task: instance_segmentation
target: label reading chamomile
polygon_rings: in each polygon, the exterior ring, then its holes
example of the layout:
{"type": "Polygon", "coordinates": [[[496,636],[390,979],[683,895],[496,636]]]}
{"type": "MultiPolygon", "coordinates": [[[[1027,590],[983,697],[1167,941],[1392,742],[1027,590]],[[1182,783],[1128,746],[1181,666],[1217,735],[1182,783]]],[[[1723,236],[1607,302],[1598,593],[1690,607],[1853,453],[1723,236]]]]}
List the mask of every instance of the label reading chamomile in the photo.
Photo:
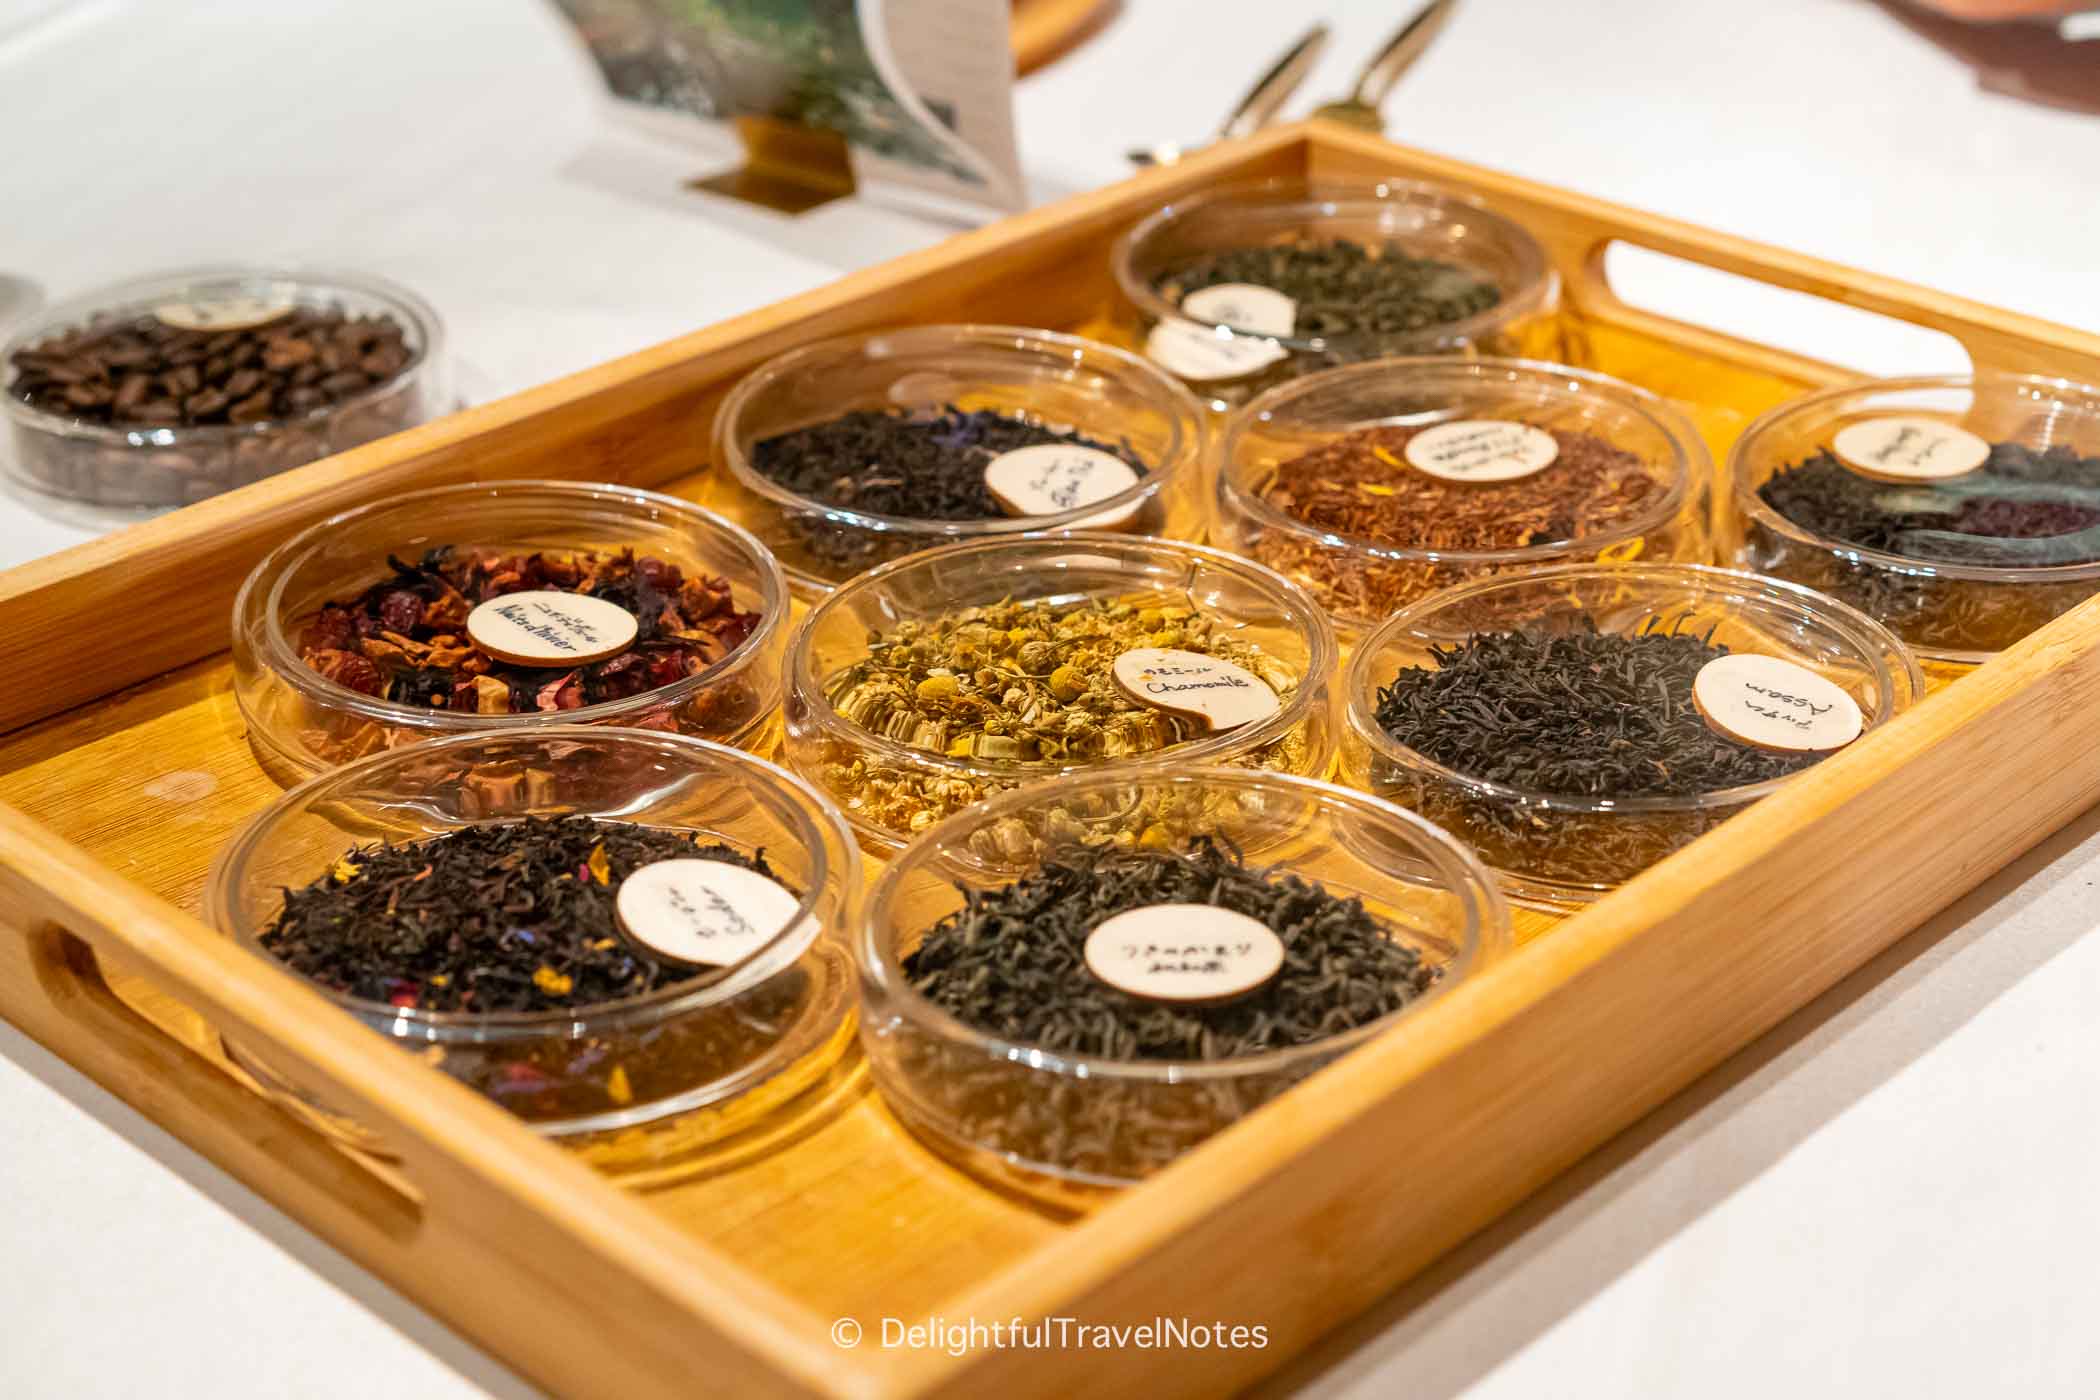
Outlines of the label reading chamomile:
{"type": "Polygon", "coordinates": [[[1171,317],[1160,321],[1147,336],[1146,353],[1153,361],[1182,379],[1199,382],[1236,379],[1252,374],[1286,358],[1288,351],[1272,340],[1231,335],[1183,318],[1171,317]]]}
{"type": "Polygon", "coordinates": [[[584,594],[547,590],[500,595],[475,607],[466,619],[469,639],[497,660],[530,667],[564,667],[590,664],[616,656],[633,644],[639,631],[636,616],[616,604],[584,594]]]}
{"type": "Polygon", "coordinates": [[[1271,929],[1248,915],[1204,904],[1162,904],[1126,911],[1101,922],[1086,939],[1083,958],[1098,980],[1120,991],[1153,1001],[1198,1005],[1220,1004],[1259,990],[1275,977],[1284,963],[1284,945],[1271,929]]]}
{"type": "Polygon", "coordinates": [[[801,905],[798,897],[774,880],[756,872],[718,860],[683,858],[654,862],[637,869],[620,885],[615,902],[617,920],[628,937],[665,960],[696,967],[727,967],[742,961],[781,933],[801,905]]]}
{"type": "Polygon", "coordinates": [[[1558,456],[1558,443],[1551,434],[1530,425],[1498,420],[1461,420],[1428,427],[1408,440],[1404,452],[1409,463],[1417,469],[1444,480],[1473,483],[1505,482],[1530,476],[1549,466],[1558,456]]]}
{"type": "Polygon", "coordinates": [[[220,331],[245,329],[267,324],[288,315],[294,309],[290,297],[229,294],[222,295],[199,294],[181,301],[164,303],[155,307],[154,316],[164,324],[186,330],[220,331]]]}
{"type": "Polygon", "coordinates": [[[1850,424],[1836,433],[1832,441],[1833,451],[1846,466],[1863,475],[1896,482],[1937,481],[1964,475],[1982,466],[1991,453],[1988,441],[1966,430],[1936,419],[1899,416],[1876,418],[1850,424]]]}
{"type": "MultiPolygon", "coordinates": [[[[999,454],[985,465],[986,488],[1003,509],[1015,516],[1059,514],[1110,499],[1136,486],[1139,474],[1122,459],[1109,452],[1076,445],[1050,443],[1021,448],[999,454]]],[[[1112,528],[1127,523],[1139,510],[1134,504],[1083,518],[1073,528],[1112,528]]]]}
{"type": "Polygon", "coordinates": [[[1281,709],[1281,700],[1267,683],[1247,669],[1222,659],[1190,651],[1159,648],[1138,648],[1119,654],[1112,667],[1115,683],[1129,696],[1152,707],[1201,719],[1213,732],[1227,730],[1269,718],[1281,709]]]}
{"type": "Polygon", "coordinates": [[[1190,293],[1178,304],[1187,317],[1203,322],[1267,336],[1290,336],[1296,325],[1296,303],[1291,297],[1275,289],[1257,284],[1227,283],[1210,286],[1190,293]]]}
{"type": "Polygon", "coordinates": [[[1781,752],[1828,752],[1844,747],[1859,737],[1865,725],[1860,707],[1844,689],[1815,672],[1774,656],[1738,653],[1721,656],[1703,666],[1694,679],[1693,700],[1710,726],[1727,739],[1754,747],[1781,752]]]}

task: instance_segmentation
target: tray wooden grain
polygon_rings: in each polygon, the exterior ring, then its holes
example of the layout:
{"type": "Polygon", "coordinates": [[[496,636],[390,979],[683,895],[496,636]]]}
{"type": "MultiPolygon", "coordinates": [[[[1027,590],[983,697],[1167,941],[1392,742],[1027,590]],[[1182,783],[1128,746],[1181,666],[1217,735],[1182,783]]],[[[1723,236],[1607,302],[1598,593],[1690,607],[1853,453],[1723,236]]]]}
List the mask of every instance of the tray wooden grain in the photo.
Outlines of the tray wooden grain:
{"type": "Polygon", "coordinates": [[[2100,604],[2088,604],[1793,784],[1158,1176],[1082,1219],[1055,1216],[964,1177],[904,1132],[850,1067],[829,1108],[714,1163],[706,1174],[645,1192],[620,1189],[197,922],[198,893],[213,852],[277,791],[253,763],[232,703],[224,648],[233,590],[264,550],[318,516],[409,487],[527,475],[629,481],[706,499],[705,430],[725,389],[764,358],[810,338],[878,324],[968,319],[1114,331],[1121,323],[1103,254],[1115,233],[1159,203],[1228,179],[1420,175],[1473,187],[1541,236],[1565,280],[1564,337],[1579,358],[1685,402],[1718,450],[1753,413],[1843,371],[1624,306],[1604,280],[1603,249],[1621,240],[1948,331],[1980,365],[2100,379],[2100,339],[1316,124],[1279,130],[944,243],[773,307],[0,575],[0,644],[20,682],[0,699],[0,1013],[538,1383],[562,1394],[1054,1395],[1093,1385],[1194,1396],[1250,1382],[1374,1299],[2100,798],[2100,604]],[[1266,1326],[1263,1350],[910,1351],[878,1345],[881,1318],[1062,1318],[1125,1324],[1179,1316],[1266,1326]],[[315,1096],[349,1105],[401,1153],[395,1165],[351,1155],[261,1095],[222,1054],[218,1031],[274,1046],[273,1064],[315,1096]],[[829,1338],[835,1317],[861,1321],[870,1339],[849,1350],[829,1338]],[[155,599],[154,628],[135,630],[139,598],[155,599]]]}

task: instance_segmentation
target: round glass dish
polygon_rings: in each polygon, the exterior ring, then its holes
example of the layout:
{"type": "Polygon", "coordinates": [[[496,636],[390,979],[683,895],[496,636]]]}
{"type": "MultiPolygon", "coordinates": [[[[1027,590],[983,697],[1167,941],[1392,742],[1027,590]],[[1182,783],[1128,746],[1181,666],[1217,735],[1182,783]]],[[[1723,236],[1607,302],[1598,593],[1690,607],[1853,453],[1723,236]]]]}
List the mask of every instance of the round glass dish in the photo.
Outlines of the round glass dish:
{"type": "MultiPolygon", "coordinates": [[[[1269,389],[1237,415],[1225,437],[1212,500],[1211,540],[1272,567],[1306,588],[1332,616],[1344,637],[1350,637],[1437,590],[1469,580],[1594,559],[1703,562],[1710,557],[1709,504],[1710,459],[1695,429],[1680,413],[1652,394],[1597,373],[1529,361],[1406,357],[1324,371],[1269,389]],[[1638,458],[1658,488],[1634,508],[1581,537],[1487,550],[1409,548],[1322,528],[1286,513],[1267,497],[1280,465],[1344,436],[1374,427],[1425,428],[1445,421],[1510,420],[1549,430],[1591,435],[1638,458]]],[[[1550,482],[1553,466],[1527,481],[1500,490],[1550,482]]]]}
{"type": "Polygon", "coordinates": [[[1309,186],[1301,180],[1278,180],[1227,187],[1161,208],[1126,232],[1111,250],[1112,266],[1120,291],[1136,315],[1139,344],[1219,410],[1242,403],[1264,388],[1314,370],[1397,355],[1472,354],[1549,359],[1560,356],[1559,279],[1539,242],[1520,226],[1453,188],[1398,180],[1354,187],[1309,186]],[[1312,336],[1264,334],[1186,313],[1159,290],[1162,283],[1200,257],[1236,249],[1341,238],[1369,247],[1398,246],[1408,257],[1446,262],[1499,290],[1496,304],[1457,320],[1403,332],[1359,332],[1312,336]]]}
{"type": "MultiPolygon", "coordinates": [[[[1929,418],[1957,425],[1995,445],[2011,443],[2034,452],[2065,448],[2087,459],[2100,458],[2100,388],[2036,376],[1985,372],[1972,375],[1887,379],[1833,388],[1781,405],[1756,420],[1737,440],[1729,460],[1729,507],[1723,519],[1723,556],[1742,566],[1808,585],[1858,608],[1896,631],[1936,676],[1959,675],[2100,591],[2100,529],[2081,563],[1972,562],[1873,546],[1818,531],[1789,518],[1762,495],[1776,476],[1828,452],[1835,434],[1852,424],[1890,416],[1929,418]]],[[[1878,496],[1908,516],[1958,510],[1997,469],[1989,462],[1979,472],[1948,481],[1872,485],[1878,496]]],[[[2003,498],[2083,508],[2100,521],[2100,462],[2085,482],[2010,481],[2003,498]]],[[[1981,553],[2015,555],[2041,550],[2044,540],[1973,535],[1981,553]]],[[[1960,537],[1940,537],[1957,555],[1971,552],[1960,537]]]]}
{"type": "Polygon", "coordinates": [[[1338,652],[1331,626],[1302,590],[1268,570],[1218,550],[1183,543],[1094,532],[946,546],[885,565],[842,586],[805,617],[789,646],[785,757],[787,764],[839,804],[869,852],[900,847],[906,839],[979,798],[1082,769],[1114,768],[1149,762],[1216,763],[1326,776],[1333,760],[1334,728],[1329,695],[1338,652]],[[1219,631],[1251,645],[1298,679],[1276,714],[1245,726],[1124,757],[1074,763],[955,757],[890,738],[843,716],[827,697],[827,681],[871,655],[871,636],[892,632],[905,621],[929,621],[974,607],[1041,600],[1076,605],[1095,600],[1146,607],[1189,607],[1212,616],[1219,631]]]}
{"type": "MultiPolygon", "coordinates": [[[[369,757],[285,793],[225,846],[208,879],[206,915],[219,930],[256,955],[277,962],[259,941],[291,888],[304,887],[357,845],[420,841],[473,825],[570,814],[690,831],[764,858],[803,902],[783,933],[705,986],[675,985],[616,1001],[546,1012],[439,1013],[365,1000],[308,982],[372,1029],[610,1170],[654,1170],[728,1137],[772,1126],[791,1102],[827,1081],[850,1034],[850,969],[844,944],[858,910],[862,879],[858,853],[836,809],[787,773],[744,752],[674,734],[561,725],[463,736],[369,757]]],[[[363,1147],[386,1149],[329,1105],[304,1099],[271,1070],[267,1046],[230,1043],[229,1052],[267,1084],[314,1110],[329,1127],[363,1147]]]]}
{"type": "Polygon", "coordinates": [[[1358,644],[1347,673],[1341,768],[1345,781],[1418,812],[1472,846],[1495,871],[1510,899],[1531,907],[1561,912],[1594,900],[1781,786],[1786,778],[1682,796],[1571,797],[1508,785],[1449,769],[1395,740],[1376,720],[1379,694],[1403,668],[1438,666],[1431,648],[1461,645],[1474,633],[1575,631],[1586,618],[1603,634],[1634,635],[1650,624],[1677,625],[1734,651],[1767,653],[1812,670],[1845,689],[1860,706],[1868,733],[1919,699],[1924,683],[1915,661],[1893,633],[1850,607],[1794,584],[1712,567],[1681,565],[1572,565],[1456,586],[1405,609],[1358,644]]]}
{"type": "Polygon", "coordinates": [[[870,894],[855,951],[862,987],[861,1039],[875,1081],[897,1115],[936,1147],[1029,1193],[1062,1200],[1141,1179],[1349,1051],[1419,1014],[1509,946],[1509,912],[1478,859],[1444,831],[1390,804],[1321,781],[1242,769],[1179,766],[1068,775],[1031,790],[1000,795],[932,827],[889,863],[870,894]],[[1136,809],[1170,812],[1159,833],[1175,850],[1197,835],[1236,844],[1249,866],[1272,867],[1361,902],[1391,937],[1415,946],[1438,975],[1432,986],[1399,1010],[1352,1030],[1288,1048],[1217,1060],[1106,1059],[1062,1054],[974,1029],[910,988],[902,965],[930,927],[965,904],[964,894],[1005,886],[1040,870],[1046,848],[1011,831],[1047,835],[1045,811],[1116,814],[1136,809]]]}
{"type": "Polygon", "coordinates": [[[799,347],[766,363],[735,386],[714,421],[714,459],[728,474],[716,473],[708,503],[753,531],[780,559],[798,596],[814,600],[866,568],[939,544],[1079,527],[1106,511],[1136,510],[1120,532],[1191,539],[1201,536],[1203,509],[1198,481],[1206,443],[1201,407],[1178,383],[1143,359],[1113,347],[1063,334],[1003,326],[942,325],[866,332],[799,347]],[[939,412],[946,406],[1016,415],[1131,451],[1148,469],[1136,486],[1114,498],[1060,514],[944,521],[875,514],[799,494],[760,473],[752,462],[755,447],[771,438],[856,411],[939,412]]]}
{"type": "Polygon", "coordinates": [[[279,781],[295,780],[380,750],[451,735],[588,724],[677,731],[764,753],[775,740],[789,601],[785,579],[769,552],[745,531],[685,501],[628,487],[549,481],[515,481],[432,489],[343,513],[313,525],[268,555],[249,575],[235,601],[232,644],[235,694],[257,758],[279,781]],[[742,645],[699,674],[623,699],[539,713],[471,714],[383,700],[331,681],[300,658],[299,631],[328,602],[353,598],[386,576],[388,554],[413,560],[430,548],[445,544],[515,552],[632,550],[676,565],[690,577],[702,573],[728,581],[735,607],[759,613],[759,622],[742,645]]]}
{"type": "Polygon", "coordinates": [[[450,374],[439,317],[424,300],[401,286],[364,274],[243,267],[203,267],[130,280],[52,305],[15,327],[0,349],[0,374],[11,388],[1,396],[9,439],[0,460],[14,484],[36,495],[111,511],[146,512],[189,504],[427,421],[452,409],[450,374]],[[303,413],[244,424],[183,426],[117,425],[81,421],[34,407],[13,393],[17,355],[61,334],[97,323],[139,320],[172,303],[224,298],[251,298],[320,311],[339,310],[353,317],[389,316],[403,328],[410,358],[398,371],[347,396],[303,413]]]}

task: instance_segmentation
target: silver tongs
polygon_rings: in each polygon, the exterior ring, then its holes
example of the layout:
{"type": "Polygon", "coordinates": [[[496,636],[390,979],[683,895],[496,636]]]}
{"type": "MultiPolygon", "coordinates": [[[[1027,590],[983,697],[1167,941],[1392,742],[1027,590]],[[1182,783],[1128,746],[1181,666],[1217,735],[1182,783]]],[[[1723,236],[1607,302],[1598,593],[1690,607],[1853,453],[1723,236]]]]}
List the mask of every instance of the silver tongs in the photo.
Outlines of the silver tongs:
{"type": "Polygon", "coordinates": [[[1343,122],[1374,131],[1384,130],[1379,107],[1398,81],[1424,53],[1456,7],[1456,0],[1431,0],[1389,39],[1384,47],[1362,68],[1350,97],[1321,105],[1313,114],[1318,117],[1343,122]]]}
{"type": "MultiPolygon", "coordinates": [[[[1249,135],[1270,123],[1283,104],[1300,88],[1311,72],[1330,36],[1329,26],[1323,22],[1314,24],[1266,72],[1227,117],[1212,140],[1230,140],[1249,135]]],[[[1205,142],[1187,146],[1168,141],[1148,148],[1136,148],[1127,153],[1129,160],[1140,166],[1172,164],[1205,142]]]]}
{"type": "MultiPolygon", "coordinates": [[[[1384,128],[1378,108],[1390,91],[1426,50],[1456,6],[1456,0],[1430,0],[1395,33],[1359,73],[1351,96],[1322,105],[1314,115],[1374,130],[1384,128]]],[[[1331,34],[1326,23],[1315,23],[1261,77],[1224,122],[1212,140],[1227,140],[1249,135],[1269,124],[1308,78],[1331,34]]],[[[1129,159],[1137,165],[1172,164],[1198,147],[1169,142],[1128,152],[1129,159]]]]}

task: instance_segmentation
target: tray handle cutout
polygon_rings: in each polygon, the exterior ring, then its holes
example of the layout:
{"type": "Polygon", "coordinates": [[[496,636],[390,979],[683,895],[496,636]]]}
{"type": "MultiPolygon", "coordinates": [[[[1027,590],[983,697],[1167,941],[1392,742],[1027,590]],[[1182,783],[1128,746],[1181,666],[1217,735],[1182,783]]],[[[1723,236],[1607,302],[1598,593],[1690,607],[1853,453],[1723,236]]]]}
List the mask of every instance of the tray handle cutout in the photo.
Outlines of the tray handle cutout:
{"type": "Polygon", "coordinates": [[[1679,238],[1664,220],[1649,229],[1596,218],[1580,238],[1547,240],[1564,278],[1567,300],[1578,315],[1787,378],[1826,383],[1873,374],[1960,373],[1978,369],[2041,374],[2100,384],[2100,340],[1969,301],[1743,240],[1679,238]],[[2039,344],[2034,334],[2045,329],[2089,343],[2082,348],[2039,344]]]}
{"type": "Polygon", "coordinates": [[[1749,345],[1772,347],[1856,373],[1883,376],[1970,373],[1974,365],[1964,343],[1948,332],[1904,318],[1662,252],[1633,241],[1612,238],[1594,256],[1595,272],[1620,309],[1683,327],[1693,324],[1749,345]],[[1696,308],[1696,314],[1680,313],[1672,308],[1696,308]]]}

